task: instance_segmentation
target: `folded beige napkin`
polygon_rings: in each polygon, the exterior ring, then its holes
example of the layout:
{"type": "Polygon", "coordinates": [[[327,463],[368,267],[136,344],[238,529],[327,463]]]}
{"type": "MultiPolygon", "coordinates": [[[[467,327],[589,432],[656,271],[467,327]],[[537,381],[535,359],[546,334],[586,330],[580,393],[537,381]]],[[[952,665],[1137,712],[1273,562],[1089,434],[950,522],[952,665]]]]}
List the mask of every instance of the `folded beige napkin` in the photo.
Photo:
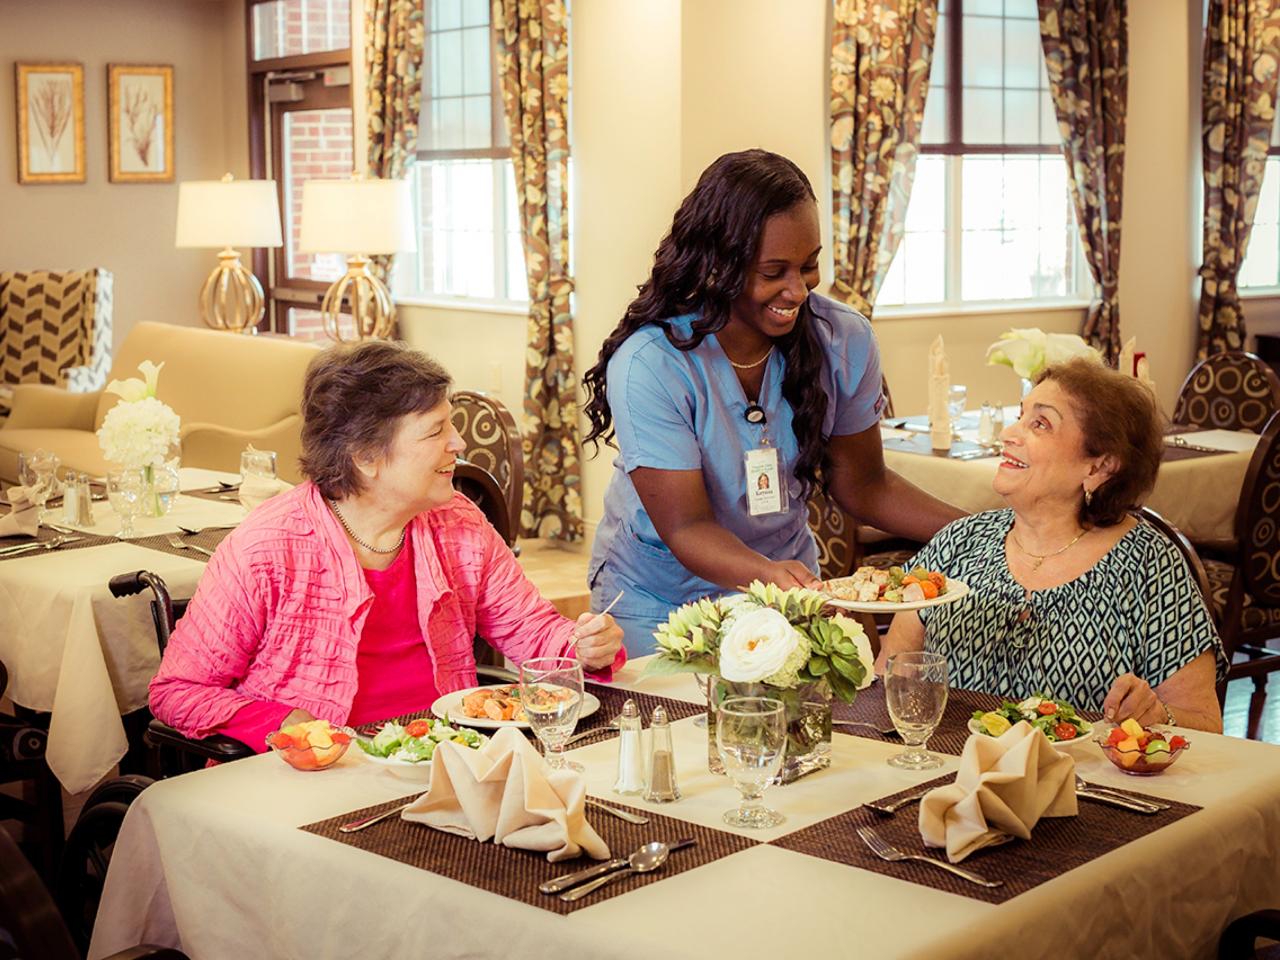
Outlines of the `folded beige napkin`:
{"type": "Polygon", "coordinates": [[[610,850],[584,817],[586,790],[582,775],[572,770],[552,771],[525,737],[515,728],[504,728],[478,751],[448,741],[440,744],[433,755],[430,788],[402,813],[402,818],[480,841],[492,840],[507,847],[545,852],[550,862],[575,858],[583,852],[596,859],[608,859],[610,850]]]}
{"type": "Polygon", "coordinates": [[[1006,834],[1026,840],[1040,818],[1077,815],[1073,758],[1055,749],[1042,733],[1023,720],[997,739],[975,734],[966,742],[955,782],[928,792],[920,804],[919,825],[922,838],[927,846],[945,847],[948,859],[955,864],[985,846],[1001,842],[1006,834]]]}
{"type": "Polygon", "coordinates": [[[934,450],[949,450],[951,446],[951,426],[948,406],[950,385],[949,364],[946,355],[942,336],[938,335],[929,347],[928,364],[928,409],[931,445],[934,450]]]}
{"type": "Polygon", "coordinates": [[[9,487],[5,494],[11,505],[11,511],[0,519],[0,537],[19,536],[35,537],[38,533],[39,525],[38,518],[39,512],[37,506],[31,501],[28,491],[25,487],[9,487]]]}
{"type": "Polygon", "coordinates": [[[1132,376],[1153,389],[1154,384],[1150,377],[1148,361],[1145,356],[1137,359],[1135,367],[1136,345],[1136,337],[1131,337],[1123,346],[1117,364],[1117,369],[1127,375],[1132,376]]]}
{"type": "Polygon", "coordinates": [[[291,489],[293,485],[279,478],[267,478],[251,474],[243,478],[239,490],[239,500],[247,510],[252,510],[257,506],[276,495],[291,489]]]}

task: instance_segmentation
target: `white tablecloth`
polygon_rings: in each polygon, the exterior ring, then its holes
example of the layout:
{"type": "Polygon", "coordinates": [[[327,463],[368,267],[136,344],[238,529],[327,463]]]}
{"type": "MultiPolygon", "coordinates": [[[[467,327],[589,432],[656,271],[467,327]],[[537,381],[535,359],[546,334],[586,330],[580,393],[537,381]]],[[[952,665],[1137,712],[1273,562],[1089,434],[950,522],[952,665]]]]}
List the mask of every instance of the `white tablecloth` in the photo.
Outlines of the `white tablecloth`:
{"type": "MultiPolygon", "coordinates": [[[[1089,778],[1203,805],[1205,809],[998,906],[762,844],[563,917],[296,829],[303,825],[407,794],[413,788],[352,751],[333,769],[318,774],[296,772],[272,755],[261,756],[157,783],[134,803],[116,845],[90,954],[95,958],[140,941],[180,947],[197,960],[237,957],[475,957],[517,953],[524,960],[573,957],[664,958],[844,956],[929,958],[1212,957],[1219,931],[1235,916],[1280,901],[1280,748],[1193,732],[1193,749],[1162,777],[1137,781],[1123,777],[1092,747],[1083,752],[1079,769],[1089,778]]],[[[836,734],[832,768],[767,794],[766,801],[788,817],[783,827],[757,835],[766,841],[939,774],[896,771],[883,761],[901,747],[836,734]]],[[[687,719],[672,726],[683,800],[660,808],[660,813],[727,829],[718,817],[737,797],[727,781],[705,772],[706,733],[687,719]]],[[[617,750],[616,740],[576,750],[593,793],[607,797],[617,750]]],[[[682,676],[643,684],[644,689],[693,698],[693,680],[682,676]]],[[[634,681],[639,669],[631,664],[621,679],[634,681]]]]}

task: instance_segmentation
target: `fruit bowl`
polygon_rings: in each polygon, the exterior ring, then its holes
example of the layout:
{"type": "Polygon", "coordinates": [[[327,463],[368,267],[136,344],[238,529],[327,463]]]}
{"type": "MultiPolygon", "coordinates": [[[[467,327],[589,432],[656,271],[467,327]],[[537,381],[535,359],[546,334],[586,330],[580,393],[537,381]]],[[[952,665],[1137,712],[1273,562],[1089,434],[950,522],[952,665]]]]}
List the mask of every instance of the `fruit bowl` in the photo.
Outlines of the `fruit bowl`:
{"type": "Polygon", "coordinates": [[[1096,741],[1104,754],[1114,765],[1127,774],[1138,776],[1154,776],[1162,773],[1177,760],[1179,756],[1189,748],[1190,742],[1183,737],[1162,729],[1154,727],[1143,730],[1144,738],[1134,737],[1120,727],[1116,728],[1096,741]]]}
{"type": "Polygon", "coordinates": [[[335,764],[346,752],[355,736],[355,731],[345,727],[332,727],[325,721],[309,721],[305,723],[291,725],[268,734],[265,740],[268,746],[294,768],[303,771],[313,771],[325,769],[335,764]]]}

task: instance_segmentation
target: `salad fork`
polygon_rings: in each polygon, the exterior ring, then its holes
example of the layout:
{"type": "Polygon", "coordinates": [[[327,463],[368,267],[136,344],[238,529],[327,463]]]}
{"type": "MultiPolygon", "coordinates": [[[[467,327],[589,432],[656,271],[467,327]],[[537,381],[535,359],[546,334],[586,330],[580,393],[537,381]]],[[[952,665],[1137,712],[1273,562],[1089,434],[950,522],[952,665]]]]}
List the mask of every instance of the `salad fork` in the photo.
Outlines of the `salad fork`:
{"type": "Polygon", "coordinates": [[[947,871],[972,883],[988,888],[1003,886],[1003,880],[989,880],[981,875],[936,858],[918,854],[908,853],[890,844],[868,827],[859,827],[856,832],[872,852],[881,859],[889,862],[912,861],[927,863],[947,871]]]}
{"type": "Polygon", "coordinates": [[[184,541],[176,534],[172,534],[167,537],[169,544],[176,549],[191,550],[198,552],[210,558],[214,555],[212,551],[198,545],[188,543],[184,541]]]}

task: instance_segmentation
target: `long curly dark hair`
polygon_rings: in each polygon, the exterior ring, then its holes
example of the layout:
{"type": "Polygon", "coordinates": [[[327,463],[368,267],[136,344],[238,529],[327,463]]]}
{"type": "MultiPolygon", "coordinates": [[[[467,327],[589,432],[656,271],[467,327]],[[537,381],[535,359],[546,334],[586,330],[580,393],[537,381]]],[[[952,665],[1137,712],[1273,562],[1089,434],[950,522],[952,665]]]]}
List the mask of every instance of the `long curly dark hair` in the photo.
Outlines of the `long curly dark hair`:
{"type": "MultiPolygon", "coordinates": [[[[809,180],[793,162],[775,153],[754,149],[721,156],[707,168],[675,214],[671,229],[658,246],[651,273],[602,347],[597,362],[582,378],[589,398],[585,411],[592,427],[586,439],[598,450],[601,441],[612,445],[614,433],[607,391],[608,361],[630,335],[649,324],[660,326],[669,342],[684,352],[696,348],[707,336],[722,329],[730,319],[731,303],[744,291],[767,218],[816,199],[809,180]],[[669,320],[688,313],[699,313],[686,340],[674,333],[669,320]]],[[[794,328],[774,342],[786,359],[782,393],[793,409],[793,428],[800,452],[795,472],[806,492],[814,486],[824,487],[829,457],[822,429],[828,401],[820,381],[826,358],[812,327],[815,319],[806,302],[800,308],[794,328]]]]}

